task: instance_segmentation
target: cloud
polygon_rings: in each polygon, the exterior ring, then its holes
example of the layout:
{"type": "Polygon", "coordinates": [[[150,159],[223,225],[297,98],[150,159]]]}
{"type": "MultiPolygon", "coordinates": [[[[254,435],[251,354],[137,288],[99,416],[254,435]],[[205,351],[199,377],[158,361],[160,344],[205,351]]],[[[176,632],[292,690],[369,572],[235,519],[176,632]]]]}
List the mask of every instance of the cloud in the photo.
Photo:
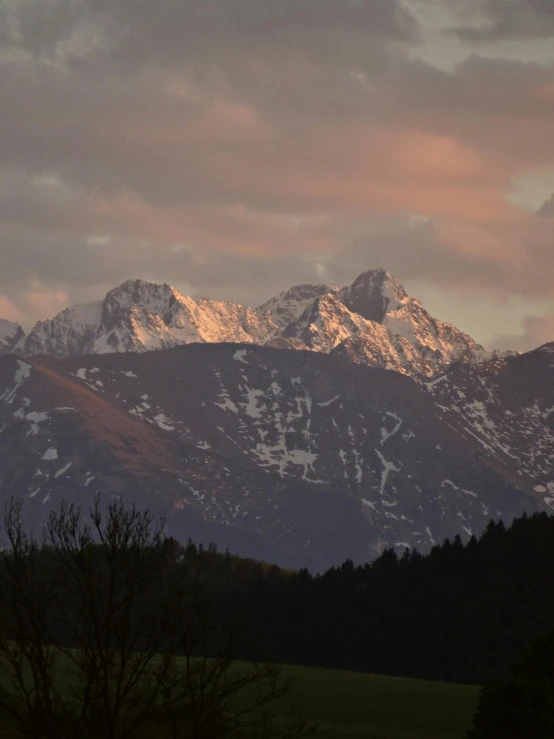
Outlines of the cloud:
{"type": "Polygon", "coordinates": [[[543,316],[527,316],[523,319],[520,333],[516,334],[497,337],[493,342],[494,347],[503,350],[509,349],[523,351],[530,351],[546,343],[554,342],[554,314],[543,316]]]}
{"type": "Polygon", "coordinates": [[[215,0],[108,0],[20,0],[15,3],[4,0],[0,6],[3,14],[4,42],[29,51],[40,58],[77,60],[85,55],[106,57],[119,65],[152,63],[177,64],[192,58],[206,58],[222,52],[228,55],[232,48],[244,51],[245,44],[253,51],[299,46],[314,53],[320,53],[342,39],[346,47],[361,43],[361,37],[373,44],[389,40],[407,41],[417,36],[418,26],[414,17],[399,0],[342,0],[339,5],[335,0],[236,0],[228,3],[215,0]]]}
{"type": "Polygon", "coordinates": [[[551,288],[547,277],[554,250],[551,224],[507,200],[513,178],[553,164],[554,69],[541,65],[472,56],[448,72],[412,57],[422,28],[397,0],[301,0],[178,0],[17,0],[0,0],[1,119],[0,134],[0,290],[28,323],[71,302],[100,297],[111,286],[132,276],[177,283],[196,293],[256,304],[296,282],[328,279],[343,285],[364,269],[384,265],[402,278],[472,293],[481,289],[502,299],[511,294],[548,297],[551,288]]]}
{"type": "Polygon", "coordinates": [[[0,316],[5,320],[16,322],[18,323],[24,320],[24,316],[21,312],[8,297],[0,295],[0,316]]]}
{"type": "Polygon", "coordinates": [[[467,13],[470,7],[478,13],[478,17],[482,18],[482,24],[463,25],[450,31],[463,40],[471,43],[494,42],[494,41],[545,38],[554,36],[554,6],[550,0],[487,0],[476,5],[468,4],[468,0],[455,0],[454,7],[460,7],[465,4],[467,13]]]}
{"type": "Polygon", "coordinates": [[[46,288],[38,281],[32,281],[26,296],[26,300],[29,307],[36,315],[43,316],[51,316],[56,314],[66,306],[68,301],[68,294],[63,291],[50,290],[46,288]]]}

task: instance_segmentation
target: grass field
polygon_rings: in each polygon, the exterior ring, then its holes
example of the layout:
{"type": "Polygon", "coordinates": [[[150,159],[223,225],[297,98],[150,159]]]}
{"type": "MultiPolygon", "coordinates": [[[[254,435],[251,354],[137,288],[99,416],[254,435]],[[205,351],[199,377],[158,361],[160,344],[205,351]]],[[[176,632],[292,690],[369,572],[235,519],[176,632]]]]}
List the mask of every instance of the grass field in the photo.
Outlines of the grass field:
{"type": "MultiPolygon", "coordinates": [[[[364,738],[369,739],[464,739],[479,695],[479,687],[407,679],[344,671],[287,666],[283,670],[283,676],[293,676],[293,691],[281,701],[272,704],[270,710],[279,724],[290,716],[291,703],[296,706],[300,715],[307,721],[319,725],[314,739],[364,738]]],[[[69,684],[71,669],[69,664],[60,677],[60,688],[69,684]]],[[[8,727],[3,724],[0,730],[1,737],[12,735],[8,727]]],[[[3,682],[3,671],[0,666],[0,686],[3,682]]]]}
{"type": "Polygon", "coordinates": [[[331,739],[343,737],[352,737],[370,739],[463,739],[469,726],[479,693],[479,687],[430,682],[349,672],[296,667],[289,667],[286,672],[294,676],[294,699],[301,709],[305,719],[319,723],[316,739],[331,739]]]}

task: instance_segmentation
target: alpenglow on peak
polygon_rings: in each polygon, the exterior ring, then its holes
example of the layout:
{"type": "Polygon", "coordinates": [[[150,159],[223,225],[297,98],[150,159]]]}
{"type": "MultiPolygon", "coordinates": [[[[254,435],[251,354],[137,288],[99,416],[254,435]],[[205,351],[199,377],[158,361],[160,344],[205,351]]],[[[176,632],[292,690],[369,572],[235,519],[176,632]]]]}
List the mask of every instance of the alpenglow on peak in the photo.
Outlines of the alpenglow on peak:
{"type": "Polygon", "coordinates": [[[140,352],[162,350],[189,343],[248,343],[342,355],[355,362],[397,371],[414,376],[431,377],[440,374],[457,361],[480,361],[488,356],[484,349],[460,330],[429,315],[419,301],[409,296],[401,284],[387,271],[379,269],[364,272],[342,289],[329,284],[305,284],[294,286],[255,308],[231,302],[186,296],[168,284],[157,284],[138,279],[129,280],[109,291],[103,300],[67,308],[49,320],[38,322],[26,338],[20,326],[0,321],[0,354],[17,353],[24,356],[43,354],[59,357],[126,352],[140,352]]]}

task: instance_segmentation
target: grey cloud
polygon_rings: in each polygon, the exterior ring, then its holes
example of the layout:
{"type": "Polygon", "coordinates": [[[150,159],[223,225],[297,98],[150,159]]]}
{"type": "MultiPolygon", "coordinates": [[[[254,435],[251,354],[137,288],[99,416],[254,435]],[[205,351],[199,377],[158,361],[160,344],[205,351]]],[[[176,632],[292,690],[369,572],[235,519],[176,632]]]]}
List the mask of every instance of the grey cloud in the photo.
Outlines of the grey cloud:
{"type": "MultiPolygon", "coordinates": [[[[554,4],[549,0],[486,0],[480,7],[480,11],[485,15],[486,21],[481,25],[469,25],[451,29],[450,32],[465,41],[475,43],[538,38],[547,38],[554,35],[554,4]]],[[[460,6],[467,0],[457,0],[460,6]]]]}
{"type": "MultiPolygon", "coordinates": [[[[442,240],[431,223],[415,229],[404,216],[378,217],[357,193],[381,178],[370,141],[350,139],[348,124],[359,122],[394,133],[415,131],[455,139],[488,161],[545,162],[552,150],[551,127],[554,105],[531,94],[538,84],[552,84],[553,71],[534,65],[473,57],[449,73],[405,56],[387,41],[415,39],[418,25],[396,0],[349,1],[217,0],[104,0],[0,0],[0,33],[4,32],[4,73],[0,82],[0,147],[4,169],[0,174],[0,292],[10,296],[29,317],[34,309],[25,302],[30,283],[37,280],[46,290],[64,290],[72,302],[98,297],[112,285],[133,276],[190,286],[196,293],[254,304],[297,282],[327,280],[344,285],[363,270],[384,265],[403,280],[478,287],[491,291],[547,294],[547,268],[534,273],[536,263],[552,264],[552,249],[541,252],[532,245],[521,246],[535,256],[518,276],[506,263],[462,253],[461,245],[442,240]],[[163,227],[166,210],[182,214],[182,233],[162,234],[158,240],[141,231],[151,218],[163,227]],[[274,223],[289,216],[315,220],[296,235],[274,223]],[[132,198],[122,226],[109,210],[122,197],[132,198]],[[249,206],[245,218],[229,218],[229,208],[249,206]],[[174,250],[176,241],[191,239],[193,248],[174,250]],[[111,236],[111,241],[88,242],[94,236],[111,236]],[[60,184],[43,184],[56,175],[60,184]],[[94,210],[100,198],[105,211],[94,210]]],[[[501,178],[490,165],[485,172],[494,187],[501,178]]],[[[393,184],[404,175],[385,172],[393,184]]]]}
{"type": "MultiPolygon", "coordinates": [[[[29,225],[2,234],[2,249],[0,253],[0,293],[9,297],[31,322],[36,317],[36,309],[27,303],[27,294],[33,282],[38,282],[45,291],[65,290],[69,304],[99,298],[112,286],[132,277],[175,284],[179,288],[194,295],[235,301],[256,305],[278,292],[301,282],[330,282],[340,285],[348,284],[363,270],[385,266],[401,280],[455,288],[480,288],[492,295],[521,288],[521,275],[514,275],[508,264],[502,266],[490,261],[469,258],[441,241],[432,223],[397,216],[377,219],[346,219],[339,225],[327,225],[329,241],[335,241],[335,249],[324,253],[286,253],[282,256],[266,249],[262,240],[259,254],[246,255],[204,249],[201,244],[178,247],[168,245],[156,247],[144,240],[118,237],[104,239],[100,233],[96,238],[83,226],[80,231],[65,232],[54,224],[50,230],[42,229],[37,216],[32,229],[29,225]]],[[[535,282],[534,289],[539,293],[549,288],[548,270],[544,269],[544,280],[535,282]]],[[[314,237],[313,228],[305,233],[307,243],[314,237]]],[[[268,223],[266,239],[273,237],[268,223]]],[[[65,222],[64,215],[60,213],[60,227],[65,222]]]]}
{"type": "Polygon", "coordinates": [[[415,19],[398,0],[236,0],[222,2],[218,0],[125,0],[20,0],[13,4],[8,0],[1,0],[0,9],[6,19],[4,35],[15,45],[25,48],[39,57],[62,57],[71,60],[108,55],[122,63],[180,62],[196,55],[202,59],[218,50],[226,54],[231,46],[238,46],[243,53],[245,43],[253,48],[270,45],[280,49],[291,44],[309,48],[314,35],[328,49],[343,31],[352,36],[351,44],[363,37],[372,43],[382,39],[405,41],[413,40],[417,36],[418,26],[415,19]]]}
{"type": "MultiPolygon", "coordinates": [[[[108,192],[133,191],[152,204],[219,204],[245,202],[262,209],[302,210],[304,204],[296,189],[279,187],[280,179],[292,179],[293,169],[319,174],[322,167],[338,176],[353,164],[353,142],[340,139],[340,125],[357,120],[398,130],[402,127],[435,135],[452,136],[503,165],[515,157],[531,166],[542,164],[551,152],[551,121],[554,114],[554,101],[534,96],[535,87],[554,83],[554,74],[539,65],[472,58],[450,73],[434,69],[430,64],[380,58],[361,80],[350,79],[341,68],[289,62],[275,67],[262,58],[231,71],[221,87],[208,79],[199,84],[185,74],[179,78],[186,89],[181,97],[169,89],[177,81],[155,69],[111,75],[103,67],[66,71],[36,65],[29,61],[6,65],[12,75],[2,90],[0,145],[5,163],[28,172],[52,171],[78,186],[108,192]],[[259,131],[240,122],[236,131],[216,109],[211,125],[222,129],[211,133],[202,116],[217,101],[253,112],[259,119],[259,131]]],[[[315,207],[330,206],[313,198],[315,207]]]]}

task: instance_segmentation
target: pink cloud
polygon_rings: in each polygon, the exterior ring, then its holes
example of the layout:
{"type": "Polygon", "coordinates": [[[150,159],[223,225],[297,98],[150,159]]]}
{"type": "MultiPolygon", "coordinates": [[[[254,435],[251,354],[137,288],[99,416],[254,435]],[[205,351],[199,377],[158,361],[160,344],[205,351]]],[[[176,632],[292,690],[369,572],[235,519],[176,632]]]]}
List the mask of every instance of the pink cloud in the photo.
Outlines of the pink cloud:
{"type": "Polygon", "coordinates": [[[25,295],[25,299],[30,313],[40,319],[48,318],[57,313],[68,305],[69,296],[65,291],[49,289],[37,281],[32,281],[25,295]]]}
{"type": "Polygon", "coordinates": [[[25,317],[21,310],[16,307],[12,300],[5,296],[0,295],[0,317],[6,320],[20,323],[24,321],[25,317]]]}
{"type": "Polygon", "coordinates": [[[147,253],[154,265],[177,244],[193,245],[197,261],[205,254],[267,260],[348,254],[353,240],[376,224],[374,237],[362,258],[409,265],[405,272],[466,286],[487,285],[491,290],[549,294],[546,266],[554,262],[552,229],[507,199],[513,177],[553,164],[552,129],[554,73],[548,69],[473,58],[449,74],[403,58],[379,59],[374,72],[368,56],[356,59],[365,71],[352,80],[349,66],[309,62],[299,50],[281,65],[258,51],[254,59],[231,59],[232,73],[223,64],[198,77],[178,65],[168,71],[157,65],[110,74],[102,66],[59,72],[53,67],[20,71],[20,83],[1,90],[6,102],[0,144],[27,185],[37,172],[57,173],[61,187],[4,187],[6,193],[16,193],[0,203],[2,244],[14,243],[8,258],[0,254],[0,267],[12,269],[28,281],[50,269],[46,252],[55,249],[63,278],[53,273],[48,287],[29,287],[29,305],[42,317],[65,305],[65,286],[75,280],[107,283],[111,274],[147,265],[147,253]],[[379,251],[380,227],[386,219],[400,223],[389,250],[379,251]],[[428,218],[428,230],[415,236],[406,224],[411,213],[428,218]],[[94,233],[113,237],[110,245],[88,249],[87,241],[94,233]],[[22,268],[17,254],[32,252],[34,258],[22,268]],[[87,271],[78,271],[83,256],[87,271]],[[63,271],[71,259],[75,268],[63,271]]]}

